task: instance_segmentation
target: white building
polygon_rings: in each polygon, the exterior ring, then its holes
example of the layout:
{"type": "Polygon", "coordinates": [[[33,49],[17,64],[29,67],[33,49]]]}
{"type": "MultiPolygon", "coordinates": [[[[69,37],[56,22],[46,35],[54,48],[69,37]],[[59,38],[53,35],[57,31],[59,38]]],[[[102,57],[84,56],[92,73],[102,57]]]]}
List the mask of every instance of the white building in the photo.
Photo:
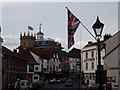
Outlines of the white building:
{"type": "MultiPolygon", "coordinates": [[[[120,74],[119,70],[120,66],[119,68],[120,60],[119,62],[120,51],[119,53],[120,49],[120,38],[119,40],[120,35],[120,31],[117,32],[117,33],[112,36],[112,37],[105,41],[106,45],[106,54],[104,58],[105,66],[106,71],[107,69],[107,80],[108,78],[107,82],[112,84],[112,88],[118,88],[118,86],[120,83],[120,77],[119,79],[120,74]]],[[[120,90],[120,88],[118,89],[120,90]]]]}
{"type": "Polygon", "coordinates": [[[42,56],[35,54],[37,53],[31,52],[30,53],[31,55],[37,63],[36,64],[28,65],[27,66],[27,73],[29,73],[33,75],[36,74],[40,75],[40,78],[43,79],[48,77],[44,75],[47,74],[49,74],[53,72],[57,72],[55,73],[59,72],[57,73],[61,72],[61,67],[62,69],[61,64],[61,60],[59,58],[58,53],[54,53],[52,58],[45,58],[42,56]],[[42,73],[44,74],[39,74],[42,73]]]}
{"type": "Polygon", "coordinates": [[[77,76],[78,78],[78,74],[80,74],[80,55],[81,57],[80,53],[80,49],[73,48],[70,52],[69,50],[69,56],[68,54],[69,58],[69,72],[70,76],[69,74],[70,78],[77,79],[78,79],[77,76]]]}
{"type": "Polygon", "coordinates": [[[72,79],[77,78],[78,73],[80,73],[80,66],[77,64],[80,62],[80,58],[75,57],[77,58],[69,56],[69,68],[70,78],[74,78],[72,79]]]}
{"type": "MultiPolygon", "coordinates": [[[[81,66],[82,70],[85,74],[85,81],[86,83],[90,83],[91,81],[94,82],[95,82],[96,75],[95,74],[95,70],[97,70],[98,60],[97,56],[98,56],[97,48],[97,44],[95,41],[94,43],[90,41],[91,42],[87,42],[89,43],[82,49],[81,50],[81,66]]],[[[102,49],[101,52],[101,64],[104,65],[104,63],[103,58],[105,54],[105,49],[102,49]]]]}

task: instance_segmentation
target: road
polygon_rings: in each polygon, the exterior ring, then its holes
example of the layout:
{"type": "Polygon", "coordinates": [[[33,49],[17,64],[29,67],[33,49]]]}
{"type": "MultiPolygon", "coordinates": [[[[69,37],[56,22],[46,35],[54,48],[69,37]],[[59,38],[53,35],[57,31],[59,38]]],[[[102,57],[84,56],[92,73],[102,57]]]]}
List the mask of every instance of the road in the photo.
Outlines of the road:
{"type": "Polygon", "coordinates": [[[78,88],[78,82],[75,82],[74,80],[73,85],[72,87],[67,87],[66,88],[65,83],[57,83],[51,84],[47,84],[38,90],[48,90],[46,89],[51,90],[55,90],[53,89],[58,90],[65,90],[63,89],[68,90],[84,90],[86,89],[82,89],[78,88]]]}
{"type": "MultiPolygon", "coordinates": [[[[67,87],[66,88],[65,83],[57,83],[51,84],[47,84],[38,90],[87,90],[84,88],[85,89],[81,88],[83,89],[78,88],[78,82],[77,81],[75,82],[74,80],[73,85],[72,87],[67,87]]],[[[117,89],[112,89],[113,90],[119,90],[117,89]]],[[[106,90],[108,89],[103,89],[106,90]]],[[[110,89],[110,90],[111,90],[111,89],[110,89]]]]}

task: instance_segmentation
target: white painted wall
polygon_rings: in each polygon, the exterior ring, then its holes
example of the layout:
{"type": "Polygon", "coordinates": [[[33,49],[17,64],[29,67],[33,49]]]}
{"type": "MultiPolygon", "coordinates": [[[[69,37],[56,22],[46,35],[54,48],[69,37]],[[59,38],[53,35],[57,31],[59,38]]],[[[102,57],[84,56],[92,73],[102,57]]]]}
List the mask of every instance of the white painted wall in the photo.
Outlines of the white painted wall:
{"type": "MultiPolygon", "coordinates": [[[[95,70],[97,70],[98,60],[98,55],[97,46],[95,45],[93,46],[86,47],[81,50],[81,64],[82,68],[81,66],[82,71],[86,74],[85,77],[86,75],[86,80],[85,80],[86,82],[89,78],[89,82],[90,81],[94,79],[95,81],[95,77],[92,75],[95,74],[95,70]],[[92,57],[91,53],[92,55],[92,50],[94,53],[94,57],[92,57]],[[86,58],[86,51],[88,54],[88,58],[86,58]],[[88,65],[88,69],[86,69],[86,62],[88,65]],[[94,67],[92,70],[92,63],[94,63],[94,67]],[[91,80],[90,78],[90,73],[92,76],[91,80]]],[[[105,50],[104,48],[101,52],[101,64],[104,65],[103,57],[105,56],[105,50]]]]}
{"type": "Polygon", "coordinates": [[[77,70],[80,68],[77,68],[77,62],[81,60],[79,58],[75,58],[69,57],[69,62],[70,70],[74,70],[72,69],[77,70]]]}
{"type": "Polygon", "coordinates": [[[107,77],[115,77],[116,78],[116,82],[112,82],[112,88],[119,88],[115,86],[117,85],[118,87],[118,81],[119,83],[118,79],[119,81],[119,75],[118,77],[119,73],[119,69],[116,69],[120,67],[119,66],[118,59],[119,61],[118,57],[119,53],[118,55],[118,49],[117,47],[114,51],[107,56],[106,56],[104,60],[105,62],[105,68],[107,71],[107,77]]]}

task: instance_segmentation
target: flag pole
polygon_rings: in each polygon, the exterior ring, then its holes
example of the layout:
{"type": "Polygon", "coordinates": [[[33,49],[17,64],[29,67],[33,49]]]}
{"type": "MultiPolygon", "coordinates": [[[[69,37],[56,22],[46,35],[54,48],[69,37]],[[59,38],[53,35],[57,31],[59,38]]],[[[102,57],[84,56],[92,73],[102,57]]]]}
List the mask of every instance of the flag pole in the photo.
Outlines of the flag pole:
{"type": "Polygon", "coordinates": [[[80,20],[80,24],[87,30],[89,34],[91,34],[94,39],[97,40],[91,32],[83,25],[81,21],[80,20]]]}

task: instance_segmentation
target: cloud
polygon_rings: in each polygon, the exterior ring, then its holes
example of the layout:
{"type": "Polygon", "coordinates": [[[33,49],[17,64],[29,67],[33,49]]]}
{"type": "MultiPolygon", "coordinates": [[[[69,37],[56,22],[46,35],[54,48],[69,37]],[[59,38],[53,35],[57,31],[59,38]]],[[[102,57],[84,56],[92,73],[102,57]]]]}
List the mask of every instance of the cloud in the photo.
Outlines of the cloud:
{"type": "Polygon", "coordinates": [[[62,43],[60,42],[65,42],[65,40],[59,37],[55,39],[55,41],[59,42],[62,43]]]}
{"type": "MultiPolygon", "coordinates": [[[[65,51],[69,51],[67,48],[68,42],[64,39],[59,37],[54,40],[57,41],[62,44],[63,47],[65,51]]],[[[76,41],[78,42],[74,42],[76,43],[72,46],[78,49],[82,49],[88,42],[80,41],[76,41]]]]}
{"type": "MultiPolygon", "coordinates": [[[[12,50],[16,48],[20,45],[19,40],[19,36],[18,36],[11,34],[10,35],[6,35],[2,36],[3,40],[3,45],[7,47],[12,50]]],[[[56,40],[54,41],[56,41],[62,44],[62,47],[67,51],[68,51],[67,47],[67,43],[66,39],[65,39],[58,37],[54,39],[56,40]]],[[[80,49],[84,47],[87,43],[87,42],[82,41],[79,41],[75,42],[76,43],[72,46],[74,47],[80,49]]]]}
{"type": "Polygon", "coordinates": [[[81,49],[88,43],[83,41],[79,41],[75,43],[74,47],[81,49]]]}
{"type": "Polygon", "coordinates": [[[3,45],[8,47],[10,50],[11,48],[11,50],[16,48],[17,46],[18,48],[19,42],[19,36],[14,35],[10,34],[11,35],[6,35],[2,36],[3,40],[3,45]]]}

